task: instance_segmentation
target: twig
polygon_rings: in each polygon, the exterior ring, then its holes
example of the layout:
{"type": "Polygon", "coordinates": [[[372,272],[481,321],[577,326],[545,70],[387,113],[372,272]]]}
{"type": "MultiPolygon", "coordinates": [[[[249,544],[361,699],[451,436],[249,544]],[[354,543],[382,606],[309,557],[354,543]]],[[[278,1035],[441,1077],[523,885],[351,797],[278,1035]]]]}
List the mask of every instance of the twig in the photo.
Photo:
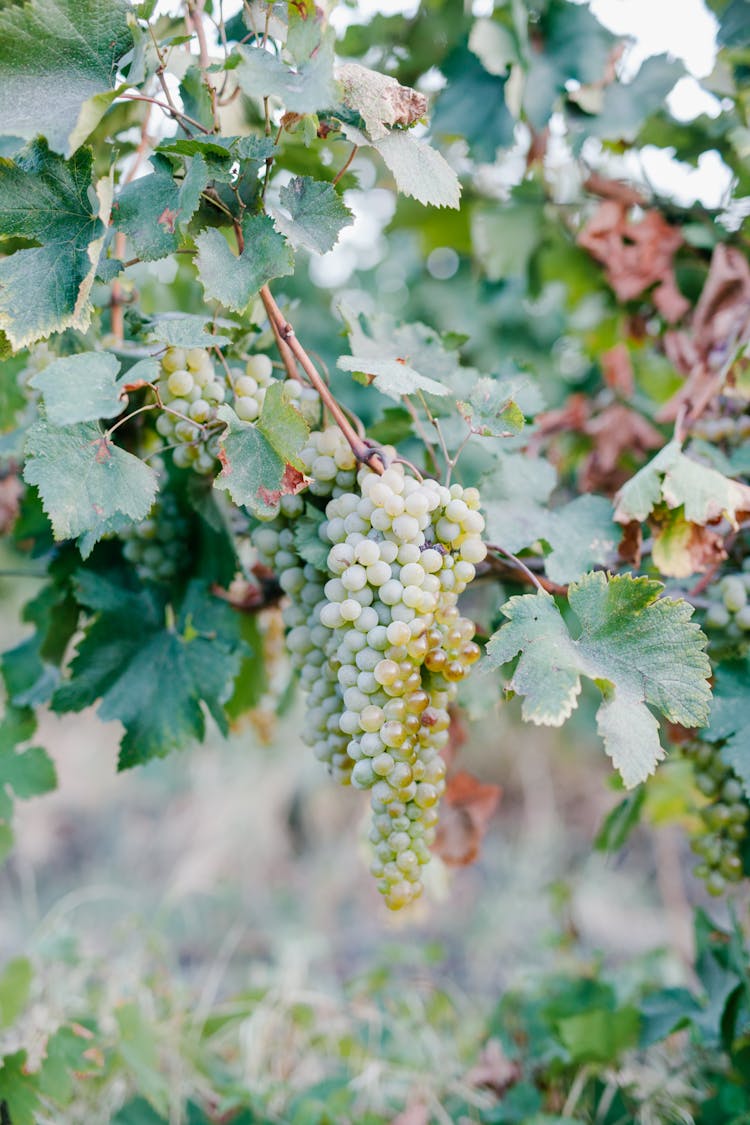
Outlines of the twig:
{"type": "Polygon", "coordinates": [[[498,545],[486,543],[488,551],[503,556],[513,569],[517,570],[537,589],[553,595],[566,596],[568,591],[567,586],[556,584],[543,576],[537,575],[519,558],[498,545]]]}
{"type": "Polygon", "coordinates": [[[124,100],[141,101],[150,103],[159,107],[172,117],[180,122],[185,121],[196,128],[205,135],[211,135],[211,131],[193,118],[181,111],[177,110],[174,106],[155,98],[146,95],[125,93],[119,96],[124,100]]]}
{"type": "Polygon", "coordinates": [[[260,289],[260,295],[270,321],[299,364],[351,447],[358,461],[369,465],[372,470],[380,474],[386,470],[380,453],[365,440],[359,436],[336,401],[307,353],[298,340],[291,325],[287,321],[272,295],[267,284],[260,289]]]}
{"type": "Polygon", "coordinates": [[[432,425],[436,432],[440,449],[445,461],[446,472],[449,476],[452,469],[451,459],[439,422],[433,415],[427,403],[421,390],[417,390],[417,394],[429,421],[432,425]]]}
{"type": "Polygon", "coordinates": [[[332,182],[334,186],[338,184],[345,174],[351,165],[358,151],[359,146],[355,144],[352,148],[346,161],[334,178],[332,182]]]}
{"type": "Polygon", "coordinates": [[[414,425],[414,429],[423,442],[425,449],[429,454],[433,465],[433,472],[438,473],[438,463],[435,448],[413,404],[405,394],[402,398],[402,403],[411,417],[414,425]]]}

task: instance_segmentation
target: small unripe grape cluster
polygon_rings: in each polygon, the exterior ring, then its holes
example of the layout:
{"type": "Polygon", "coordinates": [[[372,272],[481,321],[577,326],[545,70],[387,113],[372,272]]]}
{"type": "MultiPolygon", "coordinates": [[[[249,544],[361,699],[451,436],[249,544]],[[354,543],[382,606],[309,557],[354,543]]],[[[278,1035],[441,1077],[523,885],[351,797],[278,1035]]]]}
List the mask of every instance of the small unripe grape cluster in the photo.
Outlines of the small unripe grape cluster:
{"type": "Polygon", "coordinates": [[[291,659],[307,695],[305,738],[339,781],[371,792],[373,871],[388,906],[397,909],[413,901],[422,891],[421,869],[429,859],[445,782],[445,764],[441,755],[449,740],[449,707],[462,680],[480,656],[472,622],[460,616],[456,603],[486,553],[477,489],[419,480],[396,463],[381,476],[364,466],[357,471],[355,458],[338,428],[312,433],[301,458],[312,481],[307,496],[282,497],[280,517],[256,530],[253,539],[260,561],[275,570],[290,601],[284,611],[291,659]],[[321,570],[298,556],[293,530],[327,501],[317,536],[330,547],[321,570]]]}
{"type": "Polygon", "coordinates": [[[139,576],[145,581],[162,582],[172,581],[182,569],[187,555],[188,522],[181,513],[176,497],[170,492],[162,492],[158,497],[148,517],[119,534],[123,542],[123,556],[134,565],[139,576]]]}
{"type": "Polygon", "coordinates": [[[698,419],[691,427],[691,432],[693,436],[710,442],[725,441],[731,444],[744,441],[750,436],[750,414],[744,413],[737,415],[726,414],[720,417],[698,419]]]}
{"type": "Polygon", "coordinates": [[[240,419],[247,422],[255,422],[261,414],[266,392],[273,380],[273,368],[270,358],[263,354],[250,356],[246,364],[245,373],[234,377],[233,382],[234,399],[233,408],[240,419]]]}
{"type": "Polygon", "coordinates": [[[750,558],[745,560],[742,572],[726,574],[719,582],[712,585],[707,592],[710,603],[705,613],[704,624],[709,633],[721,634],[721,638],[736,641],[745,640],[750,643],[750,558]]]}
{"type": "Polygon", "coordinates": [[[699,810],[703,830],[691,840],[691,847],[700,859],[694,873],[703,881],[709,893],[718,896],[726,890],[727,884],[740,882],[744,874],[742,855],[743,846],[747,836],[750,811],[742,785],[732,769],[726,765],[717,746],[701,741],[696,741],[687,745],[685,752],[692,762],[695,770],[695,782],[698,790],[711,801],[699,810]]]}
{"type": "Polygon", "coordinates": [[[216,473],[218,452],[217,421],[216,410],[226,397],[226,383],[223,375],[217,374],[208,351],[200,348],[188,349],[173,347],[167,350],[161,362],[162,372],[157,385],[162,403],[166,409],[157,419],[156,426],[158,433],[170,444],[176,444],[173,454],[174,464],[180,468],[191,468],[202,476],[216,473]]]}

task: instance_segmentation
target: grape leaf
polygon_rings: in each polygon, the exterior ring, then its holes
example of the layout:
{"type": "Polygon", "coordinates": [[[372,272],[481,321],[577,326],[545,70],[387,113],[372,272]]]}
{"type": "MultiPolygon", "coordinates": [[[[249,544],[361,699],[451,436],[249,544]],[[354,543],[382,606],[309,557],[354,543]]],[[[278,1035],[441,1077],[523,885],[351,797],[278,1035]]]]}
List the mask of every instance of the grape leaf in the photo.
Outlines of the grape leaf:
{"type": "Polygon", "coordinates": [[[388,136],[390,126],[408,127],[427,113],[427,100],[423,94],[401,84],[391,76],[385,75],[354,62],[346,62],[338,68],[337,77],[342,89],[342,101],[345,106],[355,111],[361,118],[366,132],[372,141],[388,136]]]}
{"type": "Polygon", "coordinates": [[[278,455],[288,464],[301,471],[305,468],[299,458],[299,453],[306,443],[309,435],[309,428],[302,415],[289,400],[284,385],[281,381],[275,381],[267,389],[257,427],[278,455]]]}
{"type": "Polygon", "coordinates": [[[706,639],[696,624],[690,621],[693,610],[687,603],[660,598],[662,583],[626,575],[609,578],[598,571],[569,586],[568,601],[580,624],[580,636],[574,641],[553,598],[543,591],[511,598],[502,609],[509,620],[490,640],[487,650],[490,667],[502,665],[522,653],[509,686],[524,698],[522,717],[538,725],[560,726],[573,713],[581,690],[581,675],[593,680],[605,696],[597,711],[597,725],[608,753],[627,787],[635,786],[652,772],[665,753],[659,741],[658,722],[647,704],[661,711],[669,721],[691,727],[705,725],[708,717],[710,664],[704,650],[706,639]]]}
{"type": "Polygon", "coordinates": [[[457,355],[447,349],[439,335],[432,329],[420,323],[399,324],[390,315],[382,313],[366,316],[353,306],[342,303],[338,309],[345,323],[352,355],[340,357],[338,365],[342,370],[357,371],[374,376],[374,385],[394,399],[418,390],[437,396],[444,396],[450,393],[444,384],[462,370],[457,355]]]}
{"type": "Polygon", "coordinates": [[[70,666],[71,677],[53,696],[52,708],[58,712],[78,711],[101,700],[98,712],[103,721],[118,720],[126,727],[117,768],[125,769],[184,747],[189,741],[205,737],[205,706],[224,733],[227,727],[222,705],[230,696],[241,658],[241,642],[236,614],[225,602],[211,596],[200,583],[192,582],[180,604],[170,612],[165,595],[151,587],[130,591],[117,576],[110,578],[81,570],[76,581],[78,601],[94,614],[70,666]]]}
{"type": "Polygon", "coordinates": [[[521,432],[525,423],[524,415],[513,398],[513,390],[506,382],[482,375],[475,383],[467,400],[458,404],[459,412],[467,421],[473,433],[487,437],[498,437],[515,435],[521,432]]]}
{"type": "Polygon", "coordinates": [[[105,3],[76,0],[28,0],[23,4],[0,5],[0,87],[3,91],[3,109],[0,128],[4,134],[14,134],[28,139],[43,134],[53,149],[69,155],[95,126],[109,104],[106,98],[87,105],[87,100],[113,88],[119,60],[133,47],[133,38],[127,22],[131,8],[127,0],[109,0],[105,3]]]}
{"type": "Polygon", "coordinates": [[[447,84],[438,96],[431,122],[432,131],[439,137],[465,137],[472,155],[478,160],[489,163],[494,160],[497,149],[510,147],[514,141],[515,121],[508,108],[505,99],[506,78],[490,74],[471,51],[461,44],[440,67],[447,80],[447,84]]]}
{"type": "Polygon", "coordinates": [[[703,736],[708,742],[723,742],[721,753],[723,760],[732,767],[744,786],[746,793],[750,798],[750,656],[743,659],[722,663],[717,668],[709,725],[703,736]]]}
{"type": "Polygon", "coordinates": [[[199,154],[189,160],[184,178],[180,181],[175,180],[171,163],[166,157],[156,154],[151,160],[154,171],[125,185],[113,205],[112,216],[114,227],[127,236],[136,256],[145,261],[154,261],[171,254],[179,245],[180,237],[178,228],[188,222],[198,208],[201,193],[209,181],[209,171],[203,157],[199,154]]]}
{"type": "Polygon", "coordinates": [[[92,208],[92,153],[82,149],[68,162],[50,151],[43,139],[30,143],[12,160],[0,158],[0,236],[16,236],[38,242],[38,246],[20,249],[0,261],[0,326],[16,349],[70,326],[86,331],[90,321],[90,294],[109,216],[109,201],[102,188],[98,210],[92,208]]]}
{"type": "Polygon", "coordinates": [[[97,423],[88,422],[61,428],[42,418],[28,432],[25,450],[27,458],[23,479],[37,487],[56,539],[76,538],[84,533],[106,529],[106,521],[117,515],[127,516],[132,521],[142,520],[148,514],[158,488],[157,475],[143,461],[113,444],[97,423]]]}
{"type": "MultiPolygon", "coordinates": [[[[4,859],[12,844],[12,832],[10,824],[13,810],[13,798],[27,799],[56,789],[57,781],[55,766],[43,748],[34,746],[18,747],[30,741],[36,728],[33,712],[27,709],[8,706],[0,723],[0,863],[4,859]]],[[[0,998],[0,1017],[2,1017],[2,1002],[0,998]]]]}
{"type": "Polygon", "coordinates": [[[499,450],[493,470],[482,479],[483,505],[486,514],[488,539],[514,554],[532,545],[543,536],[548,514],[546,503],[556,483],[556,473],[550,462],[522,453],[499,450]]]}
{"type": "Polygon", "coordinates": [[[227,335],[214,334],[206,331],[206,324],[210,322],[214,326],[230,326],[228,321],[212,321],[206,316],[190,314],[167,314],[154,318],[150,328],[150,336],[155,340],[170,346],[188,348],[209,348],[213,346],[222,346],[228,343],[230,339],[227,335]]]}
{"type": "Polygon", "coordinates": [[[585,493],[565,505],[547,512],[539,537],[550,545],[550,552],[545,559],[545,570],[550,580],[561,585],[576,580],[595,565],[613,565],[615,561],[621,530],[614,521],[611,501],[605,497],[585,493]]]}
{"type": "Polygon", "coordinates": [[[235,254],[219,230],[211,228],[196,236],[198,274],[207,298],[217,300],[230,309],[241,313],[264,283],[272,279],[290,274],[293,268],[293,253],[282,235],[276,231],[270,217],[263,215],[247,216],[242,225],[244,248],[239,255],[235,254]]]}
{"type": "Polygon", "coordinates": [[[455,171],[439,152],[425,141],[418,138],[410,131],[394,130],[378,140],[372,140],[362,131],[351,125],[343,125],[342,129],[348,140],[360,147],[371,146],[377,151],[393,176],[398,191],[404,195],[414,198],[422,204],[457,209],[460,205],[461,186],[455,171]]]}
{"type": "Polygon", "coordinates": [[[656,110],[662,107],[668,95],[678,81],[685,73],[684,64],[666,55],[658,55],[646,59],[633,79],[629,83],[612,82],[604,88],[599,112],[586,118],[587,133],[606,138],[632,140],[647,117],[656,110]]]}
{"type": "Polygon", "coordinates": [[[621,488],[615,498],[615,519],[622,523],[645,520],[657,504],[663,502],[672,510],[684,505],[684,515],[688,521],[703,525],[723,516],[736,525],[736,513],[750,510],[750,486],[729,479],[714,469],[695,461],[683,452],[681,443],[675,440],[669,443],[621,488]]]}
{"type": "Polygon", "coordinates": [[[348,355],[339,358],[337,362],[338,369],[370,376],[375,387],[383,393],[398,401],[405,395],[421,392],[441,396],[449,394],[449,390],[432,378],[423,375],[407,363],[399,359],[382,359],[368,356],[348,355]]]}
{"type": "Polygon", "coordinates": [[[0,975],[0,1028],[6,1028],[12,1026],[25,1009],[28,1002],[33,975],[32,965],[26,957],[18,957],[7,963],[0,975]]]}
{"type": "Polygon", "coordinates": [[[8,1120],[14,1125],[38,1125],[40,1104],[35,1075],[29,1073],[27,1052],[23,1050],[0,1058],[0,1109],[5,1110],[8,1120]]]}
{"type": "Polygon", "coordinates": [[[340,231],[352,222],[352,212],[344,203],[332,184],[306,176],[297,176],[281,188],[279,197],[282,207],[289,213],[289,217],[279,211],[273,212],[277,226],[295,248],[302,248],[323,254],[331,250],[337,242],[340,231]]]}
{"type": "Polygon", "coordinates": [[[30,385],[43,393],[47,418],[55,427],[116,416],[123,410],[124,404],[122,397],[124,382],[132,382],[132,376],[116,379],[121,365],[113,354],[106,352],[85,352],[55,360],[29,380],[30,385]]]}
{"type": "Polygon", "coordinates": [[[229,425],[220,439],[220,457],[223,472],[214,480],[214,488],[225,489],[236,504],[246,506],[256,515],[267,520],[278,513],[281,496],[297,493],[305,482],[303,474],[278,453],[267,437],[258,426],[240,421],[229,406],[221,406],[217,415],[229,425]]]}
{"type": "Polygon", "coordinates": [[[241,61],[234,71],[242,91],[247,95],[260,98],[268,96],[278,98],[283,104],[287,112],[306,114],[332,107],[338,100],[338,92],[333,73],[334,50],[332,37],[326,34],[314,55],[295,69],[287,65],[282,59],[259,47],[237,47],[241,61]]]}

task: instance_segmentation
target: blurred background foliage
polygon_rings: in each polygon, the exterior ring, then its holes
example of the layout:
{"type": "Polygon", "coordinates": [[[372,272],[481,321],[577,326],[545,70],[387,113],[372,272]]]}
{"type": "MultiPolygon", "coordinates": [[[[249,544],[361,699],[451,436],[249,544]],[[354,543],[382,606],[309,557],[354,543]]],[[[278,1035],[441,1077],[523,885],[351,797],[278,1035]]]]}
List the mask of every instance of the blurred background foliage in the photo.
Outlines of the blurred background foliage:
{"type": "MultiPolygon", "coordinates": [[[[0,1025],[2,1122],[161,1123],[499,1123],[750,1122],[750,986],[740,927],[724,907],[716,928],[692,907],[703,903],[677,823],[690,819],[685,763],[668,764],[646,791],[646,820],[617,855],[591,849],[603,817],[617,799],[603,779],[610,773],[592,736],[594,691],[562,733],[523,729],[515,702],[486,712],[479,699],[466,701],[477,717],[460,759],[503,792],[475,865],[453,871],[436,861],[424,903],[409,918],[386,918],[364,877],[362,811],[335,791],[301,743],[296,703],[279,717],[263,706],[231,736],[115,779],[116,733],[90,717],[44,718],[40,736],[59,766],[60,792],[18,810],[16,848],[0,876],[0,1025]]],[[[559,468],[561,496],[592,489],[611,493],[671,431],[670,403],[685,379],[684,349],[716,346],[685,319],[709,281],[717,244],[746,254],[750,188],[748,98],[750,7],[745,0],[714,0],[697,14],[716,41],[711,65],[697,78],[678,57],[644,53],[603,26],[586,3],[521,0],[477,4],[424,0],[403,15],[338,6],[339,52],[430,93],[430,135],[460,175],[464,193],[459,211],[436,210],[399,196],[378,159],[361,150],[342,182],[357,220],[332,253],[302,264],[282,285],[299,335],[332,371],[341,348],[340,304],[432,325],[473,365],[497,374],[512,362],[531,372],[545,404],[537,438],[559,468]]],[[[139,302],[127,314],[202,310],[203,294],[188,263],[175,259],[132,267],[126,285],[139,302]]],[[[284,164],[293,173],[323,176],[349,153],[343,141],[306,147],[301,133],[286,140],[284,164]]],[[[124,157],[136,144],[144,107],[120,102],[105,116],[91,141],[99,152],[116,136],[124,157]]],[[[399,414],[341,377],[336,389],[375,429],[391,435],[399,414]]],[[[36,586],[28,579],[0,586],[4,643],[21,639],[17,606],[36,586]]],[[[230,109],[239,133],[255,124],[254,107],[240,98],[230,109]]],[[[663,0],[653,17],[680,22],[683,3],[663,0]]],[[[182,18],[164,11],[163,32],[184,32],[182,18]]],[[[109,294],[104,285],[94,294],[106,319],[109,294]]],[[[226,27],[245,34],[240,11],[226,27]]],[[[264,622],[269,646],[279,624],[264,622]]]]}

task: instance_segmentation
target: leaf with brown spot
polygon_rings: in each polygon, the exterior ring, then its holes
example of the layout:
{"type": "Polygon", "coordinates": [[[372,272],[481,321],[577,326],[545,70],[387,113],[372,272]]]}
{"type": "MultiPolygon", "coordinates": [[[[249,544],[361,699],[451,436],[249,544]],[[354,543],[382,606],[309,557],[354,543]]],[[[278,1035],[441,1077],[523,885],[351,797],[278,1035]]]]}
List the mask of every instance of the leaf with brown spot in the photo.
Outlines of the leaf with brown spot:
{"type": "Polygon", "coordinates": [[[477,859],[482,841],[501,796],[501,788],[493,784],[483,784],[470,773],[461,771],[449,778],[441,807],[441,815],[434,850],[448,866],[464,866],[472,863],[477,859]]]}
{"type": "MultiPolygon", "coordinates": [[[[607,198],[601,203],[592,217],[578,234],[578,243],[605,267],[605,277],[620,301],[632,300],[657,283],[669,283],[677,293],[672,266],[674,254],[684,242],[681,231],[667,222],[658,210],[650,209],[637,221],[628,218],[629,208],[625,202],[607,198]]],[[[671,292],[669,288],[663,296],[667,311],[674,312],[677,306],[674,293],[670,304],[666,304],[671,292]]],[[[687,302],[683,311],[687,311],[687,302]]]]}
{"type": "Polygon", "coordinates": [[[654,530],[654,542],[652,550],[652,561],[663,575],[675,578],[684,578],[713,569],[727,557],[722,536],[707,527],[693,523],[685,519],[682,509],[656,514],[650,524],[654,530]]]}
{"type": "Polygon", "coordinates": [[[661,447],[664,441],[663,436],[652,424],[631,408],[619,403],[614,403],[595,416],[588,419],[583,428],[583,432],[593,439],[593,448],[582,464],[579,473],[580,486],[585,491],[601,491],[611,493],[623,484],[630,474],[622,461],[626,455],[641,460],[646,452],[661,447]]]}

